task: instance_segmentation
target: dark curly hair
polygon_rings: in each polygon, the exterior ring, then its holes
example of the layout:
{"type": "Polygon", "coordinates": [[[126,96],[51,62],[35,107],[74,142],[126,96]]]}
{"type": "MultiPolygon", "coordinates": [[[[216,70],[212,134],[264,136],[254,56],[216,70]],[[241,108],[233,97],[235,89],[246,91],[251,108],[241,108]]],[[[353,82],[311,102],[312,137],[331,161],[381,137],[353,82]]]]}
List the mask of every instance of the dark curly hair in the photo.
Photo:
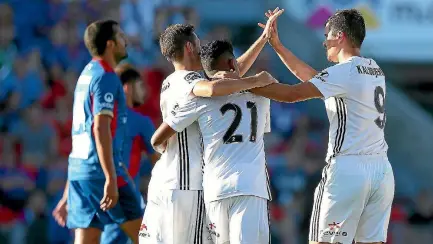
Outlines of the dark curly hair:
{"type": "Polygon", "coordinates": [[[165,31],[161,35],[159,40],[161,52],[163,56],[172,61],[179,60],[182,58],[184,47],[187,42],[194,44],[195,38],[194,32],[195,30],[194,26],[185,24],[175,24],[166,28],[165,31]]]}
{"type": "Polygon", "coordinates": [[[128,64],[122,64],[118,66],[117,66],[115,70],[116,73],[119,77],[122,83],[122,85],[135,82],[141,78],[141,76],[140,74],[132,65],[128,64]]]}
{"type": "Polygon", "coordinates": [[[206,70],[207,71],[216,70],[215,64],[216,66],[218,60],[221,56],[225,54],[230,55],[230,57],[234,57],[233,51],[233,47],[231,43],[229,41],[225,40],[217,40],[209,42],[205,45],[202,46],[200,52],[202,65],[205,71],[206,70]]]}
{"type": "Polygon", "coordinates": [[[360,48],[365,38],[366,34],[365,22],[363,16],[358,10],[354,9],[346,9],[344,10],[340,10],[335,13],[328,19],[326,23],[330,29],[328,30],[333,30],[334,33],[341,32],[345,33],[348,38],[354,47],[360,48]]]}
{"type": "Polygon", "coordinates": [[[116,32],[115,26],[119,26],[119,23],[113,20],[99,20],[90,24],[86,29],[84,35],[84,39],[85,45],[92,56],[98,56],[104,54],[108,40],[115,40],[116,32]]]}

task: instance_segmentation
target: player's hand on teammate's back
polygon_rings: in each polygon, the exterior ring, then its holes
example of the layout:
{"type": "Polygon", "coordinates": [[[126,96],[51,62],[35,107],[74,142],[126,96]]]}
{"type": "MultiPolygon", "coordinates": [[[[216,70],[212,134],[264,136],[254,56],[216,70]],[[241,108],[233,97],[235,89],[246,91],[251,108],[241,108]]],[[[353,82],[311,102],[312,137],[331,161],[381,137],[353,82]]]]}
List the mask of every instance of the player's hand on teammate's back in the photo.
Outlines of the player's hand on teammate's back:
{"type": "Polygon", "coordinates": [[[268,19],[266,24],[260,23],[258,23],[259,26],[264,29],[265,38],[266,37],[267,37],[271,45],[274,46],[280,42],[278,34],[277,22],[277,18],[284,12],[284,9],[281,10],[280,11],[278,7],[274,10],[275,11],[269,10],[265,13],[265,15],[268,19]]]}
{"type": "Polygon", "coordinates": [[[238,73],[234,72],[222,71],[220,71],[218,72],[211,77],[214,79],[239,79],[240,77],[238,73]]]}
{"type": "Polygon", "coordinates": [[[60,226],[65,227],[66,223],[67,213],[67,199],[63,198],[58,202],[58,203],[54,210],[53,210],[52,214],[55,220],[60,226]]]}
{"type": "Polygon", "coordinates": [[[278,81],[271,75],[267,72],[266,71],[262,71],[256,75],[258,79],[257,80],[257,87],[263,87],[274,83],[278,83],[278,81]]]}
{"type": "Polygon", "coordinates": [[[107,180],[105,181],[104,190],[104,195],[103,199],[100,202],[101,205],[100,206],[103,211],[105,211],[112,208],[117,204],[119,197],[118,189],[116,180],[107,180]]]}

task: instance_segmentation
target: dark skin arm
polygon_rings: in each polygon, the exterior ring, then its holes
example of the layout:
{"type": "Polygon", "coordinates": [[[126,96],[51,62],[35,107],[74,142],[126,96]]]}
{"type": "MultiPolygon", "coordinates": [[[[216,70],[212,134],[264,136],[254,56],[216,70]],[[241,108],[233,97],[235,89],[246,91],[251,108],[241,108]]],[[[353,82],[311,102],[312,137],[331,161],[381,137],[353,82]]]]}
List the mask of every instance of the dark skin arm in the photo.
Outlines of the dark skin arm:
{"type": "Polygon", "coordinates": [[[319,90],[310,82],[304,82],[294,85],[290,85],[277,83],[269,85],[265,87],[251,89],[250,91],[255,94],[261,96],[277,101],[290,103],[307,100],[315,98],[322,98],[323,96],[319,90]]]}

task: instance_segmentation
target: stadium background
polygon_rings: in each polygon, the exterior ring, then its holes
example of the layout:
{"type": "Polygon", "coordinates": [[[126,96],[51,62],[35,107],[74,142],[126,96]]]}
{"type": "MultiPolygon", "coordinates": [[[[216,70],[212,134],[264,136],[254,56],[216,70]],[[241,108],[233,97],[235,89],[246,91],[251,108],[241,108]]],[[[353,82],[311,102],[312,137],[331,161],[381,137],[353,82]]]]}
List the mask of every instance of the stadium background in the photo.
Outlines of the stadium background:
{"type": "MultiPolygon", "coordinates": [[[[195,25],[199,36],[203,42],[218,38],[232,39],[238,56],[261,34],[256,22],[265,21],[263,13],[266,9],[278,6],[287,9],[279,21],[280,37],[285,45],[314,67],[320,69],[328,65],[321,46],[323,22],[335,9],[356,7],[363,12],[369,30],[362,54],[375,58],[383,68],[387,76],[387,120],[386,135],[390,147],[389,156],[395,172],[397,189],[389,233],[389,243],[433,243],[433,200],[432,196],[433,154],[432,146],[433,126],[433,0],[207,0],[0,0],[0,207],[0,243],[20,244],[25,243],[68,243],[71,239],[69,231],[56,225],[51,216],[51,212],[62,192],[66,177],[67,157],[71,146],[70,135],[72,94],[79,72],[90,59],[81,40],[85,26],[96,19],[109,18],[119,20],[130,39],[129,62],[135,65],[142,73],[147,95],[145,104],[137,110],[151,117],[156,125],[160,124],[159,91],[161,82],[172,68],[160,55],[157,43],[158,34],[170,23],[189,23],[195,25]]],[[[323,104],[320,100],[295,104],[272,103],[272,132],[266,140],[274,200],[272,204],[272,229],[273,243],[290,244],[306,243],[309,214],[311,210],[313,190],[319,179],[326,148],[328,125],[323,104]]],[[[266,46],[250,73],[267,70],[284,83],[297,83],[296,79],[284,67],[271,48],[266,46]]],[[[146,158],[143,162],[141,190],[145,193],[151,167],[146,158]]]]}

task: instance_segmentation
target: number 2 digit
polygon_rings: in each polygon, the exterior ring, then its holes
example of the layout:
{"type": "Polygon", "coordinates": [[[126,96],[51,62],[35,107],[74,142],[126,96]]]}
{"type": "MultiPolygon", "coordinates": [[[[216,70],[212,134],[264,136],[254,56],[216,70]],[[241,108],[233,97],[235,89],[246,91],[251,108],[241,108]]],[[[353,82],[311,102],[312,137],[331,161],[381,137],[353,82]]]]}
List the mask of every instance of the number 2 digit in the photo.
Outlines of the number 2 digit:
{"type": "Polygon", "coordinates": [[[386,119],[386,115],[384,106],[385,100],[385,94],[383,89],[381,86],[377,86],[375,89],[374,94],[374,100],[375,106],[377,110],[380,114],[383,114],[383,118],[382,120],[380,116],[374,120],[375,124],[381,129],[382,129],[385,127],[386,119]]]}
{"type": "MultiPolygon", "coordinates": [[[[243,141],[243,135],[239,134],[234,134],[238,127],[242,119],[242,112],[241,108],[237,105],[232,103],[229,103],[224,105],[220,109],[221,114],[222,112],[223,117],[227,111],[232,110],[235,114],[233,121],[223,137],[223,140],[225,144],[235,143],[243,141]]],[[[250,124],[251,131],[249,141],[254,142],[256,141],[257,131],[257,108],[255,102],[247,101],[247,108],[250,109],[251,119],[251,126],[250,124]]]]}

